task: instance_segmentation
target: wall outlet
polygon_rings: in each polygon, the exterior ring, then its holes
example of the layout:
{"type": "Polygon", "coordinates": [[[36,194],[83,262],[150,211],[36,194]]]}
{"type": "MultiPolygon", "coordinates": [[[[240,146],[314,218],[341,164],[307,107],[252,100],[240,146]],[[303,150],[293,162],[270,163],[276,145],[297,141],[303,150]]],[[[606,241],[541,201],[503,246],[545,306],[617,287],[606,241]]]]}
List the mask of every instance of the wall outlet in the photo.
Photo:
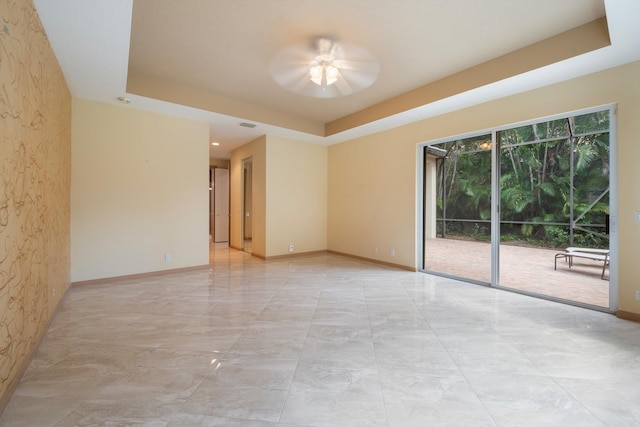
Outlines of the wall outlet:
{"type": "Polygon", "coordinates": [[[167,253],[165,255],[165,262],[170,262],[171,260],[171,254],[167,253]]]}
{"type": "Polygon", "coordinates": [[[393,258],[396,254],[395,249],[391,249],[390,253],[393,258]]]}
{"type": "Polygon", "coordinates": [[[56,290],[55,288],[52,290],[52,294],[54,298],[56,295],[56,290]]]}
{"type": "Polygon", "coordinates": [[[635,294],[636,300],[636,301],[640,301],[640,290],[636,290],[636,296],[635,294]]]}
{"type": "Polygon", "coordinates": [[[378,247],[374,248],[374,253],[377,254],[378,254],[378,248],[376,248],[378,247]]]}
{"type": "Polygon", "coordinates": [[[289,245],[289,251],[290,253],[294,251],[294,246],[291,242],[289,245]]]}

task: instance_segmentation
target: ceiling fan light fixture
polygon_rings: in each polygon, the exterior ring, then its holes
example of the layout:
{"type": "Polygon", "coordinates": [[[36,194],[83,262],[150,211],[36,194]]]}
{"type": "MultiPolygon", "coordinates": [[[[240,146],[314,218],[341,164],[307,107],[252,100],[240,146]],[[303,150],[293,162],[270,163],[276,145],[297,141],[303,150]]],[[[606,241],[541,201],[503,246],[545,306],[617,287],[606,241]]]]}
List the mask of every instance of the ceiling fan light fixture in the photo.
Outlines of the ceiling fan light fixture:
{"type": "Polygon", "coordinates": [[[339,74],[338,68],[332,65],[330,65],[325,68],[325,77],[327,85],[330,85],[336,82],[339,74]]]}
{"type": "Polygon", "coordinates": [[[336,82],[339,74],[339,70],[334,66],[332,61],[330,62],[325,61],[319,62],[317,60],[313,60],[310,64],[309,74],[312,82],[319,86],[323,86],[323,82],[327,86],[331,85],[336,82]]]}
{"type": "Polygon", "coordinates": [[[303,95],[319,98],[329,98],[349,95],[367,88],[375,82],[380,70],[379,64],[373,55],[364,49],[349,43],[337,41],[326,37],[320,37],[312,40],[310,44],[303,43],[290,46],[280,51],[270,64],[270,72],[273,79],[284,88],[303,95]]]}
{"type": "Polygon", "coordinates": [[[311,81],[320,86],[322,83],[324,71],[323,67],[314,60],[314,61],[311,62],[309,72],[310,77],[311,81]]]}

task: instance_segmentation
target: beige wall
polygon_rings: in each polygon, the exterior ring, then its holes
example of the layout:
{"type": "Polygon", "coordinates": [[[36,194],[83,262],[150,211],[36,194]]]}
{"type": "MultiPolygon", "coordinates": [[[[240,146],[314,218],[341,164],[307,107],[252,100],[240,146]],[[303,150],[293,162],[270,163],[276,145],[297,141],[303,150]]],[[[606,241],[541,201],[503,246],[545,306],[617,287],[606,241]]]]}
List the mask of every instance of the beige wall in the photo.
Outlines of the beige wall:
{"type": "Polygon", "coordinates": [[[266,202],[267,256],[275,256],[289,254],[289,243],[294,244],[294,253],[299,253],[326,250],[327,246],[326,236],[327,226],[327,147],[319,145],[288,140],[269,136],[267,140],[267,193],[266,202]]]}
{"type": "Polygon", "coordinates": [[[425,203],[423,215],[424,215],[424,238],[435,238],[437,231],[436,221],[437,203],[437,169],[438,167],[435,156],[428,156],[424,166],[424,203],[425,203]]]}
{"type": "Polygon", "coordinates": [[[4,31],[0,29],[0,180],[0,407],[1,413],[54,313],[70,282],[70,224],[71,112],[71,96],[31,0],[0,0],[0,18],[4,31]]]}
{"type": "Polygon", "coordinates": [[[294,244],[294,253],[300,253],[326,250],[327,210],[327,147],[291,140],[269,136],[264,136],[233,151],[231,158],[231,247],[241,248],[242,194],[242,159],[252,158],[252,217],[252,253],[262,258],[289,254],[289,243],[294,244]]]}
{"type": "Polygon", "coordinates": [[[118,106],[73,98],[72,146],[71,237],[72,282],[81,281],[181,268],[208,264],[209,204],[208,124],[139,110],[128,106],[118,106]],[[164,254],[170,254],[171,260],[167,262],[164,254]]]}
{"type": "Polygon", "coordinates": [[[209,163],[210,167],[213,168],[219,168],[228,169],[230,161],[227,159],[218,159],[210,158],[209,163]]]}
{"type": "Polygon", "coordinates": [[[640,178],[640,170],[637,166],[640,159],[640,61],[631,64],[483,104],[401,127],[385,132],[329,147],[328,247],[332,250],[417,268],[416,238],[416,147],[419,143],[435,139],[611,103],[618,103],[619,222],[619,310],[640,314],[640,302],[635,301],[635,290],[640,288],[640,265],[636,262],[640,249],[640,224],[635,221],[635,212],[640,210],[640,192],[636,189],[640,178]],[[390,257],[390,248],[396,248],[396,257],[390,257]]]}
{"type": "Polygon", "coordinates": [[[230,174],[230,246],[239,249],[243,247],[242,224],[244,218],[242,198],[243,194],[243,160],[251,158],[252,162],[251,187],[252,191],[252,207],[251,211],[252,219],[252,228],[251,232],[252,238],[252,253],[260,257],[266,257],[266,147],[267,139],[265,135],[236,149],[231,153],[230,174]]]}
{"type": "Polygon", "coordinates": [[[329,147],[328,249],[339,252],[410,267],[415,266],[416,225],[415,216],[416,146],[407,139],[408,135],[401,131],[398,135],[391,131],[329,147]],[[392,249],[396,255],[391,255],[392,249]]]}

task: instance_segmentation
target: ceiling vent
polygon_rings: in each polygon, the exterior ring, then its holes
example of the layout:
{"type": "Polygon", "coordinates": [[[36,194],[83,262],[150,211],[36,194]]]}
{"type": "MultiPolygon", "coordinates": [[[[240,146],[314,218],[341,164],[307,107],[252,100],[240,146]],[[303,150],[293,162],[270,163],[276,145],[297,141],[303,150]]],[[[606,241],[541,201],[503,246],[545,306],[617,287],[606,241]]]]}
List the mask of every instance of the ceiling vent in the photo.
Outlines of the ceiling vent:
{"type": "Polygon", "coordinates": [[[243,127],[251,128],[255,128],[256,126],[256,124],[244,122],[241,122],[239,125],[243,127]]]}

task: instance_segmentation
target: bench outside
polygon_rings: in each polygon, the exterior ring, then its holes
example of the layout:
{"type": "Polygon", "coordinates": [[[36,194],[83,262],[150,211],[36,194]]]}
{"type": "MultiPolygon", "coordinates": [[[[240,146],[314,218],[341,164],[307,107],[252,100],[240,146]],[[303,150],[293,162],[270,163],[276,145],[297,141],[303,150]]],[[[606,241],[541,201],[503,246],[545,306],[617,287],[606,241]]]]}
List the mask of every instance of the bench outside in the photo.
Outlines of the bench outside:
{"type": "Polygon", "coordinates": [[[603,262],[601,277],[604,281],[604,276],[606,267],[609,263],[609,249],[599,249],[585,248],[569,247],[563,252],[555,255],[554,266],[554,270],[557,270],[557,262],[558,258],[563,258],[569,262],[569,268],[571,268],[573,264],[573,259],[574,257],[594,260],[603,262]]]}

